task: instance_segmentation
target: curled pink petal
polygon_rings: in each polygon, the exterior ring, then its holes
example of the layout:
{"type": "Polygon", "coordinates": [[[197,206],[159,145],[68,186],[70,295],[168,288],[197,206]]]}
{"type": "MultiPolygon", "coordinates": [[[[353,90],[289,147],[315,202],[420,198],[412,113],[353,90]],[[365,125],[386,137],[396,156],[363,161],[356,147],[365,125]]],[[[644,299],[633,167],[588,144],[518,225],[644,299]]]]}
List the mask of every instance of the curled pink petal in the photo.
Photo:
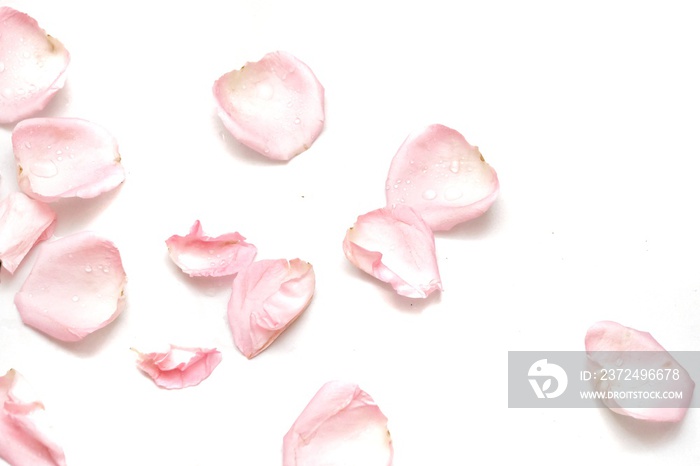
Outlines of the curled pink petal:
{"type": "Polygon", "coordinates": [[[488,210],[496,198],[499,190],[499,183],[495,170],[485,162],[477,147],[471,146],[458,131],[436,124],[410,135],[404,142],[393,159],[389,171],[386,187],[387,206],[391,207],[402,204],[410,206],[420,214],[433,231],[449,230],[457,224],[478,217],[488,210]]]}
{"type": "Polygon", "coordinates": [[[15,122],[32,115],[45,107],[57,91],[63,87],[65,82],[65,72],[70,61],[70,55],[63,45],[56,39],[48,35],[39,26],[36,20],[26,14],[2,5],[0,9],[0,124],[15,122]]]}
{"type": "Polygon", "coordinates": [[[288,160],[308,149],[322,131],[324,123],[324,88],[307,65],[289,53],[277,51],[266,55],[258,62],[250,62],[240,69],[226,73],[215,82],[213,89],[220,117],[226,127],[239,142],[272,159],[288,160]]]}
{"type": "Polygon", "coordinates": [[[435,290],[441,290],[442,286],[437,264],[434,236],[430,228],[414,210],[404,205],[398,205],[395,209],[387,208],[378,209],[359,216],[354,226],[347,231],[343,245],[344,252],[349,261],[358,268],[380,280],[389,283],[399,295],[414,298],[425,298],[435,290]]]}
{"type": "Polygon", "coordinates": [[[236,346],[249,360],[268,347],[307,307],[314,293],[315,287],[315,275],[312,265],[299,259],[290,260],[280,259],[254,262],[235,276],[232,287],[232,294],[228,304],[228,318],[236,346]]]}
{"type": "Polygon", "coordinates": [[[57,442],[43,405],[36,397],[26,380],[15,370],[11,368],[5,375],[0,377],[0,457],[12,465],[55,466],[65,466],[66,462],[63,450],[57,442]]]}
{"type": "Polygon", "coordinates": [[[119,252],[113,243],[90,232],[80,232],[42,245],[33,268],[14,300],[24,323],[57,339],[65,341],[77,341],[112,322],[120,313],[125,305],[124,290],[126,279],[119,252]]]}
{"type": "Polygon", "coordinates": [[[352,465],[375,466],[391,466],[393,458],[393,446],[387,424],[388,420],[370,396],[355,384],[335,381],[326,383],[317,393],[302,412],[283,439],[283,466],[339,466],[352,465]]]}
{"type": "Polygon", "coordinates": [[[18,167],[18,180],[20,188],[28,195],[36,199],[49,202],[68,197],[91,198],[115,188],[123,182],[125,177],[117,142],[113,136],[103,128],[86,120],[74,118],[35,118],[22,121],[15,126],[12,135],[13,150],[18,167]]]}
{"type": "Polygon", "coordinates": [[[204,235],[200,222],[197,220],[191,228],[189,234],[185,236],[173,235],[165,241],[169,250],[169,254],[174,263],[184,272],[191,276],[221,277],[235,274],[252,263],[257,253],[257,248],[253,245],[245,242],[245,237],[236,232],[214,237],[204,235]]]}
{"type": "Polygon", "coordinates": [[[46,205],[38,201],[33,200],[20,192],[10,194],[0,202],[0,264],[11,273],[14,272],[26,255],[37,242],[47,239],[53,234],[56,221],[56,214],[46,205]]]}
{"type": "Polygon", "coordinates": [[[643,377],[625,377],[623,381],[618,376],[612,380],[598,377],[594,382],[596,390],[605,392],[612,391],[634,391],[638,389],[645,392],[657,391],[662,392],[670,391],[683,393],[683,399],[674,400],[674,407],[658,407],[667,401],[656,399],[642,399],[632,407],[622,406],[614,399],[604,399],[603,403],[614,412],[642,420],[657,422],[678,422],[683,419],[690,404],[695,384],[688,373],[649,333],[630,328],[611,321],[602,321],[593,325],[588,331],[585,338],[585,346],[590,364],[595,372],[601,369],[630,370],[630,374],[634,374],[636,370],[652,371],[663,374],[677,372],[678,377],[673,376],[650,379],[643,377]]]}
{"type": "Polygon", "coordinates": [[[142,353],[135,350],[138,355],[137,367],[151,377],[158,386],[168,389],[179,389],[197,385],[209,376],[222,360],[221,352],[215,349],[188,348],[171,345],[169,351],[163,352],[142,353]]]}

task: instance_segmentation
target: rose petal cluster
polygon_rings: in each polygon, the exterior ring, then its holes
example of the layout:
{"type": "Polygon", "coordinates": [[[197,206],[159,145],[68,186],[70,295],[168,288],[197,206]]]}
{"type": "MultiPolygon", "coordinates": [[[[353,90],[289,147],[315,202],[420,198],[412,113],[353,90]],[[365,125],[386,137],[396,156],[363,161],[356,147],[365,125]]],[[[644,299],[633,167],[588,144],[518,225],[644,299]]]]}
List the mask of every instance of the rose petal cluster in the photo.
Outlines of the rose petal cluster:
{"type": "Polygon", "coordinates": [[[392,160],[386,183],[386,207],[359,216],[354,226],[347,231],[343,244],[344,253],[351,263],[379,280],[389,283],[399,295],[414,298],[425,298],[442,287],[438,269],[433,232],[450,229],[457,224],[476,218],[488,210],[497,197],[499,184],[495,170],[487,164],[478,149],[470,145],[460,133],[443,125],[435,124],[409,135],[392,160]]]}
{"type": "Polygon", "coordinates": [[[0,264],[12,274],[35,244],[49,238],[53,233],[56,223],[56,214],[50,207],[43,203],[32,199],[22,193],[17,192],[9,195],[0,202],[0,264]]]}
{"type": "Polygon", "coordinates": [[[66,461],[64,452],[57,439],[47,415],[43,404],[37,398],[32,388],[23,376],[12,368],[5,375],[0,377],[0,457],[12,465],[51,466],[66,466],[66,461]]]}

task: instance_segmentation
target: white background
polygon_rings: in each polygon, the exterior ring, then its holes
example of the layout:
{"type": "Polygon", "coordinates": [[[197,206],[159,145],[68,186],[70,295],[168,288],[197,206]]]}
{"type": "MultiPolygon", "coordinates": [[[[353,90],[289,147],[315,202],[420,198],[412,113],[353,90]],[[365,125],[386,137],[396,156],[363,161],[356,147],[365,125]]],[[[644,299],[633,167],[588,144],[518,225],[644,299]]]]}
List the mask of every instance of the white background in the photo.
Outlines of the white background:
{"type": "MultiPolygon", "coordinates": [[[[68,200],[53,205],[59,216],[56,237],[90,228],[117,244],[128,276],[126,310],[112,325],[77,344],[59,343],[22,324],[12,301],[37,256],[32,253],[13,276],[0,271],[0,373],[15,367],[39,392],[58,431],[70,466],[149,465],[281,465],[281,439],[318,387],[332,378],[354,381],[372,395],[389,419],[397,466],[489,464],[530,460],[543,464],[625,463],[690,465],[700,463],[700,412],[691,409],[680,425],[648,425],[600,409],[507,409],[507,350],[582,350],[586,329],[597,320],[613,320],[650,333],[669,350],[700,350],[699,129],[700,121],[699,18],[691,2],[470,2],[292,1],[109,2],[28,0],[3,2],[35,17],[47,32],[62,41],[72,56],[66,86],[40,115],[82,117],[104,126],[116,136],[128,178],[119,189],[92,200],[68,200]],[[390,288],[353,268],[342,254],[342,238],[357,216],[384,205],[384,184],[391,158],[410,131],[438,122],[460,131],[499,173],[502,194],[487,215],[435,237],[444,290],[423,301],[398,298],[390,288]],[[260,259],[301,257],[315,265],[317,292],[305,314],[265,352],[249,362],[235,349],[225,316],[231,280],[190,279],[170,262],[164,242],[172,234],[185,234],[197,218],[211,236],[237,230],[258,247],[260,259]],[[211,86],[220,75],[275,50],[287,50],[308,64],[326,88],[326,127],[311,149],[286,164],[272,163],[232,140],[216,115],[211,86]],[[136,369],[130,346],[150,352],[168,343],[219,348],[224,361],[202,385],[178,391],[162,391],[136,369]]],[[[10,126],[0,127],[0,197],[17,190],[10,126]]]]}

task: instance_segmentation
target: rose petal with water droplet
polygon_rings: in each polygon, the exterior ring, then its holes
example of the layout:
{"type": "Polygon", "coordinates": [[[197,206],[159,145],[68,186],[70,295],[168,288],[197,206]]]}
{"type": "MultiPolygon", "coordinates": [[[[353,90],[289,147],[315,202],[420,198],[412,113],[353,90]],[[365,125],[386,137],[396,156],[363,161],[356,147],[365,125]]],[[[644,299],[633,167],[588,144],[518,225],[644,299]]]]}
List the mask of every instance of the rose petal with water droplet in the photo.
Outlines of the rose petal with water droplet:
{"type": "Polygon", "coordinates": [[[240,69],[226,73],[215,82],[213,89],[220,117],[226,127],[238,141],[265,156],[277,160],[289,160],[309,148],[322,131],[325,117],[324,106],[324,88],[307,65],[289,53],[277,51],[266,55],[259,61],[248,63],[240,69]]]}
{"type": "Polygon", "coordinates": [[[499,183],[495,170],[485,162],[477,147],[470,145],[460,133],[445,126],[436,124],[414,133],[405,140],[392,160],[386,184],[387,207],[404,203],[414,208],[434,231],[448,230],[457,224],[478,217],[488,210],[496,198],[499,190],[499,183]],[[397,179],[412,181],[401,186],[394,186],[397,179]]]}
{"type": "Polygon", "coordinates": [[[63,45],[40,28],[36,20],[26,14],[5,6],[0,6],[0,124],[12,123],[30,116],[43,109],[58,91],[64,86],[66,70],[70,61],[70,55],[63,45]]]}
{"type": "Polygon", "coordinates": [[[96,124],[85,120],[74,118],[34,118],[21,121],[15,127],[12,134],[13,149],[18,168],[18,182],[21,189],[29,196],[45,202],[51,202],[68,197],[91,198],[115,188],[123,182],[125,176],[116,140],[108,131],[96,124]]]}
{"type": "Polygon", "coordinates": [[[53,466],[65,466],[66,462],[64,453],[46,413],[44,406],[24,377],[15,370],[11,368],[4,376],[0,376],[0,457],[12,465],[53,466]]]}
{"type": "Polygon", "coordinates": [[[224,234],[216,237],[205,236],[200,223],[198,219],[191,228],[189,234],[185,236],[172,235],[166,242],[170,256],[174,263],[184,272],[191,276],[219,277],[235,274],[252,263],[257,253],[256,247],[246,242],[244,237],[237,232],[224,234]]]}
{"type": "Polygon", "coordinates": [[[374,466],[391,466],[393,459],[393,447],[391,437],[387,426],[388,420],[369,394],[360,389],[356,384],[338,381],[333,381],[324,384],[304,409],[283,439],[283,466],[344,466],[351,465],[374,466]]]}
{"type": "Polygon", "coordinates": [[[56,215],[50,207],[43,203],[32,199],[22,193],[17,192],[9,195],[0,202],[0,264],[12,274],[23,260],[26,255],[37,242],[47,239],[53,234],[56,222],[56,215]]]}
{"type": "Polygon", "coordinates": [[[158,352],[144,353],[134,350],[138,355],[137,365],[144,373],[148,374],[159,387],[170,389],[179,389],[197,385],[210,376],[213,371],[221,361],[222,357],[221,353],[215,349],[191,348],[170,345],[168,352],[158,352]]]}
{"type": "Polygon", "coordinates": [[[33,268],[14,300],[16,306],[24,323],[57,339],[65,341],[78,341],[116,319],[125,305],[124,290],[126,279],[119,252],[113,243],[90,232],[80,232],[41,245],[33,268]],[[91,267],[101,269],[102,273],[88,272],[85,265],[92,263],[91,267]]]}
{"type": "Polygon", "coordinates": [[[441,290],[442,286],[437,263],[434,236],[429,226],[413,209],[404,205],[398,205],[394,208],[381,208],[360,216],[354,226],[347,231],[343,245],[344,252],[349,261],[360,269],[380,280],[389,283],[399,295],[415,298],[424,298],[436,290],[441,290]]]}
{"type": "Polygon", "coordinates": [[[308,306],[315,290],[315,275],[312,265],[299,259],[290,260],[281,259],[256,261],[238,273],[233,282],[231,295],[228,305],[228,319],[236,346],[249,359],[254,357],[265,349],[285,330],[291,325],[308,306]]]}
{"type": "Polygon", "coordinates": [[[597,377],[593,381],[596,390],[602,392],[683,392],[683,398],[670,400],[654,398],[643,398],[631,400],[603,399],[603,403],[614,412],[642,420],[656,422],[678,422],[683,419],[691,402],[695,384],[686,370],[647,332],[640,331],[611,321],[601,321],[590,327],[585,338],[585,346],[591,371],[600,374],[602,369],[629,371],[630,377],[597,377]],[[639,373],[653,373],[654,377],[633,377],[639,373]],[[678,374],[677,379],[673,374],[678,374]],[[661,377],[655,376],[662,373],[661,377]]]}

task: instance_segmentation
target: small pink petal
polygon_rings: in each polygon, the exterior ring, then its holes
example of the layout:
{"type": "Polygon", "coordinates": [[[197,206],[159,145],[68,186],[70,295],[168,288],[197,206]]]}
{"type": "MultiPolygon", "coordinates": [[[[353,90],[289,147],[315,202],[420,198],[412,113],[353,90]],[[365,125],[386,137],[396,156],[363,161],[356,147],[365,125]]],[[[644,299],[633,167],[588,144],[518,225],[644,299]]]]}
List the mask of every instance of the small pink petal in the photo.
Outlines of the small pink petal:
{"type": "Polygon", "coordinates": [[[24,378],[16,371],[11,369],[5,375],[0,377],[0,457],[12,465],[51,466],[65,466],[66,462],[63,450],[56,441],[51,425],[48,420],[43,404],[37,400],[31,388],[24,378]]]}
{"type": "Polygon", "coordinates": [[[291,54],[277,51],[266,55],[258,62],[250,62],[240,69],[226,73],[215,82],[213,89],[220,117],[226,127],[239,142],[272,159],[288,160],[308,149],[322,131],[324,123],[324,89],[309,67],[291,54]]]}
{"type": "Polygon", "coordinates": [[[10,194],[0,202],[0,264],[12,274],[35,244],[50,237],[53,233],[56,221],[56,214],[46,205],[41,202],[33,200],[20,192],[10,194]]]}
{"type": "Polygon", "coordinates": [[[442,125],[435,124],[410,135],[404,142],[393,159],[389,171],[386,187],[387,206],[391,207],[404,203],[415,209],[423,218],[433,231],[449,230],[456,224],[470,220],[483,214],[496,199],[499,189],[499,183],[495,170],[486,163],[477,147],[471,146],[459,132],[442,125]]]}
{"type": "Polygon", "coordinates": [[[315,275],[312,265],[299,259],[290,260],[280,259],[254,262],[235,276],[232,287],[232,294],[228,304],[228,318],[236,346],[249,360],[268,347],[307,307],[314,293],[315,287],[315,275]]]}
{"type": "Polygon", "coordinates": [[[65,341],[77,341],[112,322],[120,313],[125,305],[124,290],[126,279],[119,252],[113,243],[90,232],[80,232],[42,245],[33,268],[14,300],[24,323],[57,339],[65,341]]]}
{"type": "Polygon", "coordinates": [[[690,404],[695,384],[688,373],[649,333],[630,328],[611,321],[602,321],[593,325],[588,331],[585,338],[585,347],[588,354],[588,359],[595,371],[604,368],[618,370],[630,369],[632,374],[636,369],[650,371],[660,371],[665,374],[667,370],[678,370],[679,377],[675,381],[673,376],[653,380],[643,379],[605,380],[595,379],[596,390],[607,392],[612,391],[664,391],[682,392],[685,397],[681,400],[673,400],[678,402],[679,407],[658,407],[666,400],[650,399],[642,399],[632,407],[622,406],[614,399],[606,399],[602,401],[614,412],[642,420],[657,422],[678,422],[683,419],[690,404]],[[648,356],[639,354],[639,352],[651,352],[648,356]]]}
{"type": "Polygon", "coordinates": [[[245,242],[245,237],[236,232],[214,237],[205,236],[200,223],[197,219],[191,228],[189,234],[185,236],[173,235],[165,241],[169,250],[169,254],[174,263],[184,272],[191,276],[220,277],[235,274],[252,263],[257,253],[257,248],[253,245],[245,242]]]}
{"type": "Polygon", "coordinates": [[[67,197],[91,198],[115,188],[123,182],[125,176],[117,143],[114,137],[102,127],[85,120],[74,118],[34,118],[21,121],[16,125],[12,135],[13,150],[18,167],[19,186],[28,195],[36,199],[49,203],[67,197]]]}
{"type": "Polygon", "coordinates": [[[163,352],[142,353],[137,351],[138,357],[137,367],[151,377],[158,386],[168,389],[179,389],[197,385],[209,376],[222,360],[221,352],[215,349],[187,348],[171,345],[169,351],[163,352]]]}
{"type": "Polygon", "coordinates": [[[48,35],[39,26],[36,20],[26,14],[4,6],[0,10],[0,124],[15,122],[32,115],[45,107],[57,91],[63,87],[65,82],[65,72],[70,61],[70,54],[58,40],[48,35]]]}
{"type": "Polygon", "coordinates": [[[393,447],[387,424],[388,420],[370,396],[355,384],[335,381],[327,383],[319,390],[299,416],[283,439],[283,466],[344,466],[351,465],[374,466],[391,466],[393,458],[393,447]]]}
{"type": "Polygon", "coordinates": [[[347,231],[343,245],[345,255],[353,265],[380,280],[389,283],[399,295],[414,298],[424,298],[436,290],[441,290],[442,286],[437,264],[434,237],[429,227],[413,209],[404,205],[398,205],[395,209],[386,208],[378,209],[358,217],[354,226],[347,231]]]}

